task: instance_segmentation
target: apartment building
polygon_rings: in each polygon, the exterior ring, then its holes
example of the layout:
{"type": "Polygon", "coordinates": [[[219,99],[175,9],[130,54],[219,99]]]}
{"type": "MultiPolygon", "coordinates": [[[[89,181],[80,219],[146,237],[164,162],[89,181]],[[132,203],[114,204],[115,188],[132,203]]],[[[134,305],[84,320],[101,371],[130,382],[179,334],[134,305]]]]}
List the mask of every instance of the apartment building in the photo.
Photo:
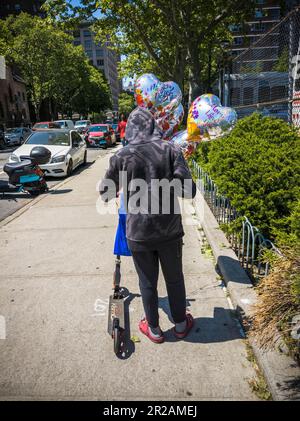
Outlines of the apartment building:
{"type": "Polygon", "coordinates": [[[118,76],[117,66],[120,59],[118,55],[113,51],[109,49],[109,40],[104,44],[97,43],[94,39],[94,35],[90,28],[91,22],[83,22],[80,26],[73,34],[74,36],[74,45],[82,45],[83,49],[93,65],[104,72],[109,84],[112,96],[112,103],[114,112],[118,110],[118,99],[120,91],[120,83],[118,76]]]}
{"type": "Polygon", "coordinates": [[[44,18],[45,14],[41,9],[41,7],[45,0],[0,0],[0,19],[5,18],[4,19],[8,16],[12,14],[16,15],[22,12],[25,12],[34,15],[38,15],[44,18]]]}

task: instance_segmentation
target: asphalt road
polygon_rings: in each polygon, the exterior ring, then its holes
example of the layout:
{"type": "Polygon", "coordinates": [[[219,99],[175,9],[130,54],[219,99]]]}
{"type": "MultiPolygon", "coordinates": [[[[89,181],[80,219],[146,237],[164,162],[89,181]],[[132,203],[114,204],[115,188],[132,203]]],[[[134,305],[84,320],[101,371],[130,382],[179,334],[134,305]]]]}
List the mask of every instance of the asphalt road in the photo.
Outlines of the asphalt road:
{"type": "MultiPolygon", "coordinates": [[[[28,203],[34,199],[28,194],[24,193],[19,193],[17,194],[7,194],[3,196],[0,193],[0,221],[11,215],[18,210],[28,203]]],[[[3,167],[8,160],[9,156],[13,151],[16,147],[4,150],[0,150],[0,180],[7,180],[8,176],[3,172],[3,167]]],[[[99,148],[94,148],[92,149],[87,149],[88,153],[87,158],[87,167],[93,163],[97,158],[99,156],[103,156],[109,153],[110,149],[104,150],[99,148]]],[[[47,183],[50,190],[57,184],[61,182],[65,178],[56,178],[47,177],[47,183]]],[[[77,174],[80,171],[84,171],[84,167],[79,167],[74,171],[73,176],[77,174]]]]}

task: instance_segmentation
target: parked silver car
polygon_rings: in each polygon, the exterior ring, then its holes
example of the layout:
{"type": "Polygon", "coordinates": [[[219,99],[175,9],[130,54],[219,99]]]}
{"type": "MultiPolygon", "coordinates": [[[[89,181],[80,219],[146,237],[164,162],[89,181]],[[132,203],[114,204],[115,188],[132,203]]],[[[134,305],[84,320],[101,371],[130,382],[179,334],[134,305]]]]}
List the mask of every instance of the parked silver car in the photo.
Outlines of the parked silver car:
{"type": "Polygon", "coordinates": [[[6,145],[10,146],[17,145],[21,145],[28,137],[32,132],[30,128],[24,127],[19,127],[15,128],[9,128],[5,130],[5,141],[6,145]]]}
{"type": "Polygon", "coordinates": [[[87,131],[90,125],[91,125],[91,121],[89,120],[79,120],[75,122],[75,130],[76,130],[81,134],[87,131]]]}

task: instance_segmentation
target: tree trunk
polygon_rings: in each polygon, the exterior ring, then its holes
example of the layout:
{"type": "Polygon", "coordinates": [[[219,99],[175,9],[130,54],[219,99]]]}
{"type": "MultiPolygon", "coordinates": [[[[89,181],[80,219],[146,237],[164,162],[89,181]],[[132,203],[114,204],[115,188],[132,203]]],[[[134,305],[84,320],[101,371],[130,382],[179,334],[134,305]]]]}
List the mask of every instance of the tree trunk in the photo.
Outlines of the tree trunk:
{"type": "Polygon", "coordinates": [[[194,99],[196,98],[203,93],[201,88],[201,84],[198,78],[196,78],[191,69],[190,73],[189,84],[189,108],[194,99]]]}
{"type": "Polygon", "coordinates": [[[190,46],[189,51],[190,70],[189,73],[189,106],[195,98],[203,93],[202,91],[201,76],[201,67],[199,57],[199,52],[198,45],[194,45],[190,46]]]}
{"type": "Polygon", "coordinates": [[[36,103],[32,104],[34,105],[34,108],[36,120],[38,123],[40,120],[40,105],[36,103]]]}

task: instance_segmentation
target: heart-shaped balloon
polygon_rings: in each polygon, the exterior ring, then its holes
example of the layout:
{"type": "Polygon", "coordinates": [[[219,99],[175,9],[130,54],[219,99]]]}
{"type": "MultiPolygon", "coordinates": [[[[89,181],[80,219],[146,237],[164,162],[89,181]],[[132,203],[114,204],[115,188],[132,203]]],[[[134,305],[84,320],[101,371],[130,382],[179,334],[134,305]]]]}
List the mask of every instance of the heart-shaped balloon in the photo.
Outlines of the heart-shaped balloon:
{"type": "Polygon", "coordinates": [[[155,114],[155,118],[161,118],[170,113],[178,107],[181,102],[182,98],[182,94],[181,90],[178,85],[178,84],[172,81],[168,81],[160,84],[156,92],[155,101],[154,105],[156,109],[155,114]]]}
{"type": "Polygon", "coordinates": [[[180,149],[183,153],[186,158],[190,156],[193,152],[194,153],[198,145],[196,142],[191,143],[188,139],[188,134],[187,130],[181,130],[173,136],[170,140],[171,143],[176,147],[180,149]]]}
{"type": "Polygon", "coordinates": [[[199,103],[199,102],[204,105],[205,104],[211,106],[211,107],[216,106],[221,106],[221,104],[220,100],[216,95],[212,94],[204,94],[195,99],[194,103],[199,103]]]}
{"type": "Polygon", "coordinates": [[[189,111],[187,124],[189,137],[189,141],[197,141],[197,138],[201,137],[205,132],[209,134],[211,138],[219,137],[225,134],[226,131],[232,129],[237,120],[237,115],[234,109],[227,107],[223,107],[220,103],[219,98],[211,94],[205,94],[195,99],[191,106],[189,111]]]}
{"type": "Polygon", "coordinates": [[[134,89],[134,93],[135,99],[137,106],[148,109],[148,110],[153,111],[154,102],[156,97],[157,90],[161,83],[157,77],[153,74],[149,73],[150,74],[144,74],[137,79],[135,83],[134,89]]]}
{"type": "Polygon", "coordinates": [[[168,114],[163,117],[156,119],[158,125],[161,129],[163,132],[163,139],[167,140],[168,139],[177,131],[183,119],[184,115],[184,109],[181,103],[179,106],[169,114],[168,114]]]}

